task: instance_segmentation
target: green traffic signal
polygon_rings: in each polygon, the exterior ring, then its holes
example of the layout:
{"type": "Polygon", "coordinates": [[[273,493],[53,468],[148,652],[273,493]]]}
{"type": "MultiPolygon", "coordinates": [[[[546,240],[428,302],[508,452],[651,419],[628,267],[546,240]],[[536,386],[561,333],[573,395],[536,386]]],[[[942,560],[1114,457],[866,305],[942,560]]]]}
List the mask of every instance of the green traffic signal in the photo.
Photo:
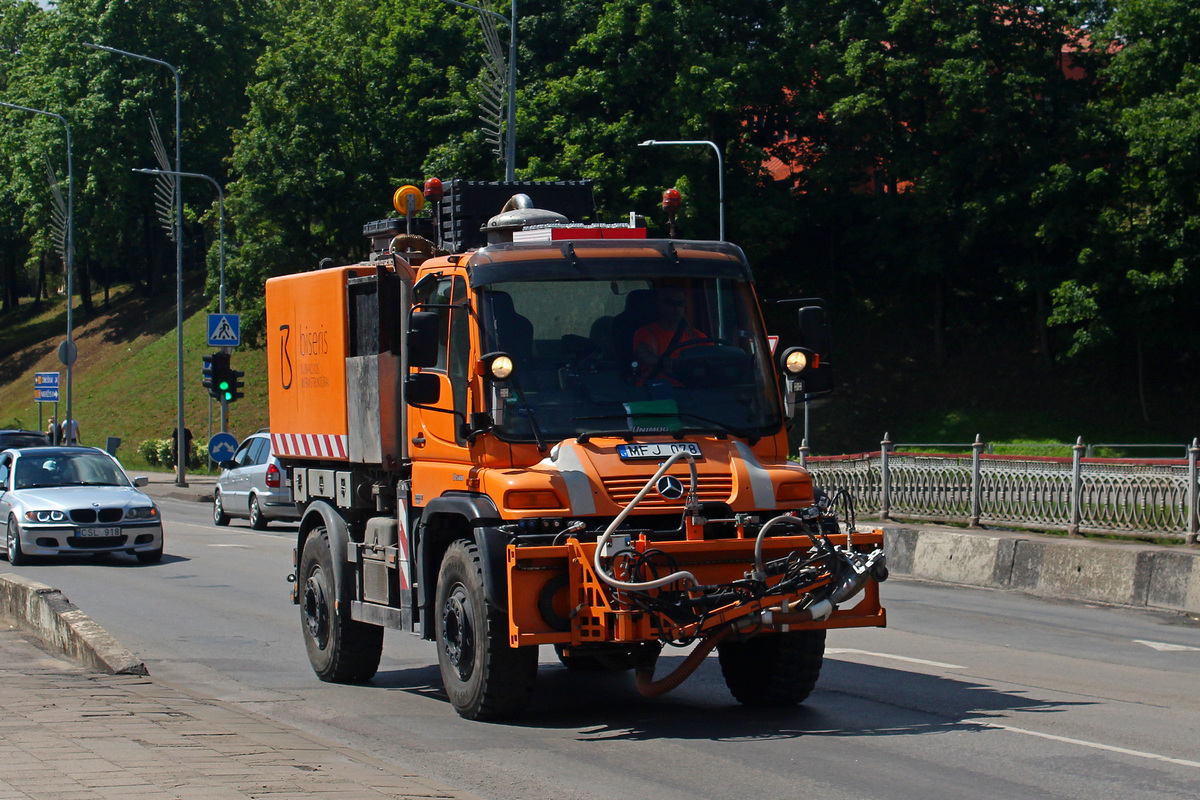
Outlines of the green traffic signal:
{"type": "Polygon", "coordinates": [[[245,373],[231,369],[230,354],[219,351],[209,355],[204,356],[203,386],[209,391],[210,396],[223,402],[232,402],[243,396],[241,392],[242,384],[240,379],[245,373]]]}

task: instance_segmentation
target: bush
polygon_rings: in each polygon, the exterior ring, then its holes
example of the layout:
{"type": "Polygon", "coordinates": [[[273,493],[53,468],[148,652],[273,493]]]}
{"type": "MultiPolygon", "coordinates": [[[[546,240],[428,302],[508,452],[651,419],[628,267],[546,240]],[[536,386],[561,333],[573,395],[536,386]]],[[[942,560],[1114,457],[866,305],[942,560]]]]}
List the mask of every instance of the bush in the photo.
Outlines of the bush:
{"type": "Polygon", "coordinates": [[[158,447],[160,441],[149,439],[141,442],[136,449],[137,454],[149,465],[154,466],[161,466],[158,447]]]}
{"type": "MultiPolygon", "coordinates": [[[[159,466],[174,469],[175,463],[171,438],[143,440],[137,447],[137,452],[150,466],[159,466]]],[[[207,465],[208,455],[207,447],[193,439],[188,465],[188,469],[195,469],[207,465]]]]}

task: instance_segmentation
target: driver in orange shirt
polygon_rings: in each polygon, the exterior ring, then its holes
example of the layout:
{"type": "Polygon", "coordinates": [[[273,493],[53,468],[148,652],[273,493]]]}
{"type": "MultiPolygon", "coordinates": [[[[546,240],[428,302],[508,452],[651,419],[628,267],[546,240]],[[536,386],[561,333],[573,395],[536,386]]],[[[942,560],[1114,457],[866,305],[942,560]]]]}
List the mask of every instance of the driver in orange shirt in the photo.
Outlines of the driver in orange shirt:
{"type": "Polygon", "coordinates": [[[663,370],[665,360],[674,356],[680,348],[681,343],[692,340],[707,339],[706,335],[692,326],[685,316],[686,294],[681,287],[662,287],[657,290],[656,306],[658,315],[657,320],[636,330],[632,340],[634,354],[639,366],[639,375],[645,378],[653,378],[663,370]]]}

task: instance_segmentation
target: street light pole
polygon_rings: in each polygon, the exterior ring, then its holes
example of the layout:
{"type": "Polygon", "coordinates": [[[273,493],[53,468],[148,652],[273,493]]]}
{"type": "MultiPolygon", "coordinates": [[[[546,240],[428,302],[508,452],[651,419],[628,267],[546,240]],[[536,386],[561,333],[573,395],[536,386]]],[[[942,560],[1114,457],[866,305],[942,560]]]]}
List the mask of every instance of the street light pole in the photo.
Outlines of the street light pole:
{"type": "MultiPolygon", "coordinates": [[[[188,177],[204,179],[211,183],[217,190],[219,199],[219,265],[220,269],[219,296],[219,314],[225,314],[225,245],[224,222],[224,193],[222,188],[216,180],[210,176],[198,173],[146,168],[134,168],[133,172],[138,173],[160,175],[172,175],[178,177],[188,177]]],[[[228,426],[228,401],[221,400],[221,432],[227,432],[228,426]]],[[[209,423],[211,427],[211,405],[210,407],[209,423]]]]}
{"type": "Polygon", "coordinates": [[[72,407],[73,395],[72,367],[74,360],[73,323],[73,164],[70,126],[64,117],[56,113],[0,101],[0,105],[15,109],[55,118],[62,122],[66,130],[68,182],[67,238],[65,255],[67,308],[67,332],[65,360],[66,374],[66,419],[74,420],[72,407]]]}
{"type": "Polygon", "coordinates": [[[506,181],[511,182],[515,181],[515,163],[516,141],[515,107],[517,43],[517,0],[511,0],[510,18],[483,6],[456,0],[443,0],[443,2],[473,10],[479,13],[489,15],[508,25],[510,29],[508,76],[508,92],[506,144],[506,181]]]}
{"type": "Polygon", "coordinates": [[[672,145],[705,145],[710,147],[715,151],[718,162],[719,206],[719,241],[725,241],[724,202],[723,171],[723,159],[721,150],[714,142],[707,140],[657,140],[651,139],[639,143],[638,147],[645,146],[672,145]]]}
{"type": "MultiPolygon", "coordinates": [[[[177,312],[177,430],[177,471],[176,486],[187,487],[186,476],[187,462],[190,455],[182,452],[185,446],[183,351],[183,325],[182,206],[181,192],[177,181],[176,194],[176,251],[177,271],[176,290],[177,312]]],[[[150,62],[167,67],[173,75],[175,86],[175,170],[181,169],[181,114],[179,73],[174,66],[164,61],[147,56],[107,46],[82,42],[83,46],[150,62]]]]}

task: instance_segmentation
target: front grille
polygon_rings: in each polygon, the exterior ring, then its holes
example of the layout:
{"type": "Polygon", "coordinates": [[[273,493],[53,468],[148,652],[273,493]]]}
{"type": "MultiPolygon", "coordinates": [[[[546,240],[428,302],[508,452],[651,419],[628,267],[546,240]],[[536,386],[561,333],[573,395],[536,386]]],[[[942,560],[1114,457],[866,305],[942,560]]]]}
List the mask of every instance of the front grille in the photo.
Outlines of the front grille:
{"type": "MultiPolygon", "coordinates": [[[[731,475],[699,475],[697,487],[698,500],[702,502],[728,502],[733,490],[733,480],[731,475]]],[[[603,477],[602,481],[606,491],[614,502],[622,506],[630,502],[644,486],[649,476],[633,478],[603,477]]],[[[664,507],[681,508],[684,500],[665,500],[652,488],[643,499],[638,507],[664,507]]],[[[685,474],[676,476],[682,482],[686,493],[691,479],[685,474]]]]}
{"type": "Polygon", "coordinates": [[[121,546],[125,544],[128,537],[122,534],[121,536],[99,537],[69,537],[66,539],[68,546],[73,548],[88,549],[113,548],[121,546]]]}
{"type": "Polygon", "coordinates": [[[69,514],[71,520],[76,523],[83,524],[91,524],[97,522],[107,523],[120,522],[123,517],[123,508],[102,508],[98,510],[93,508],[72,509],[69,514]]]}

